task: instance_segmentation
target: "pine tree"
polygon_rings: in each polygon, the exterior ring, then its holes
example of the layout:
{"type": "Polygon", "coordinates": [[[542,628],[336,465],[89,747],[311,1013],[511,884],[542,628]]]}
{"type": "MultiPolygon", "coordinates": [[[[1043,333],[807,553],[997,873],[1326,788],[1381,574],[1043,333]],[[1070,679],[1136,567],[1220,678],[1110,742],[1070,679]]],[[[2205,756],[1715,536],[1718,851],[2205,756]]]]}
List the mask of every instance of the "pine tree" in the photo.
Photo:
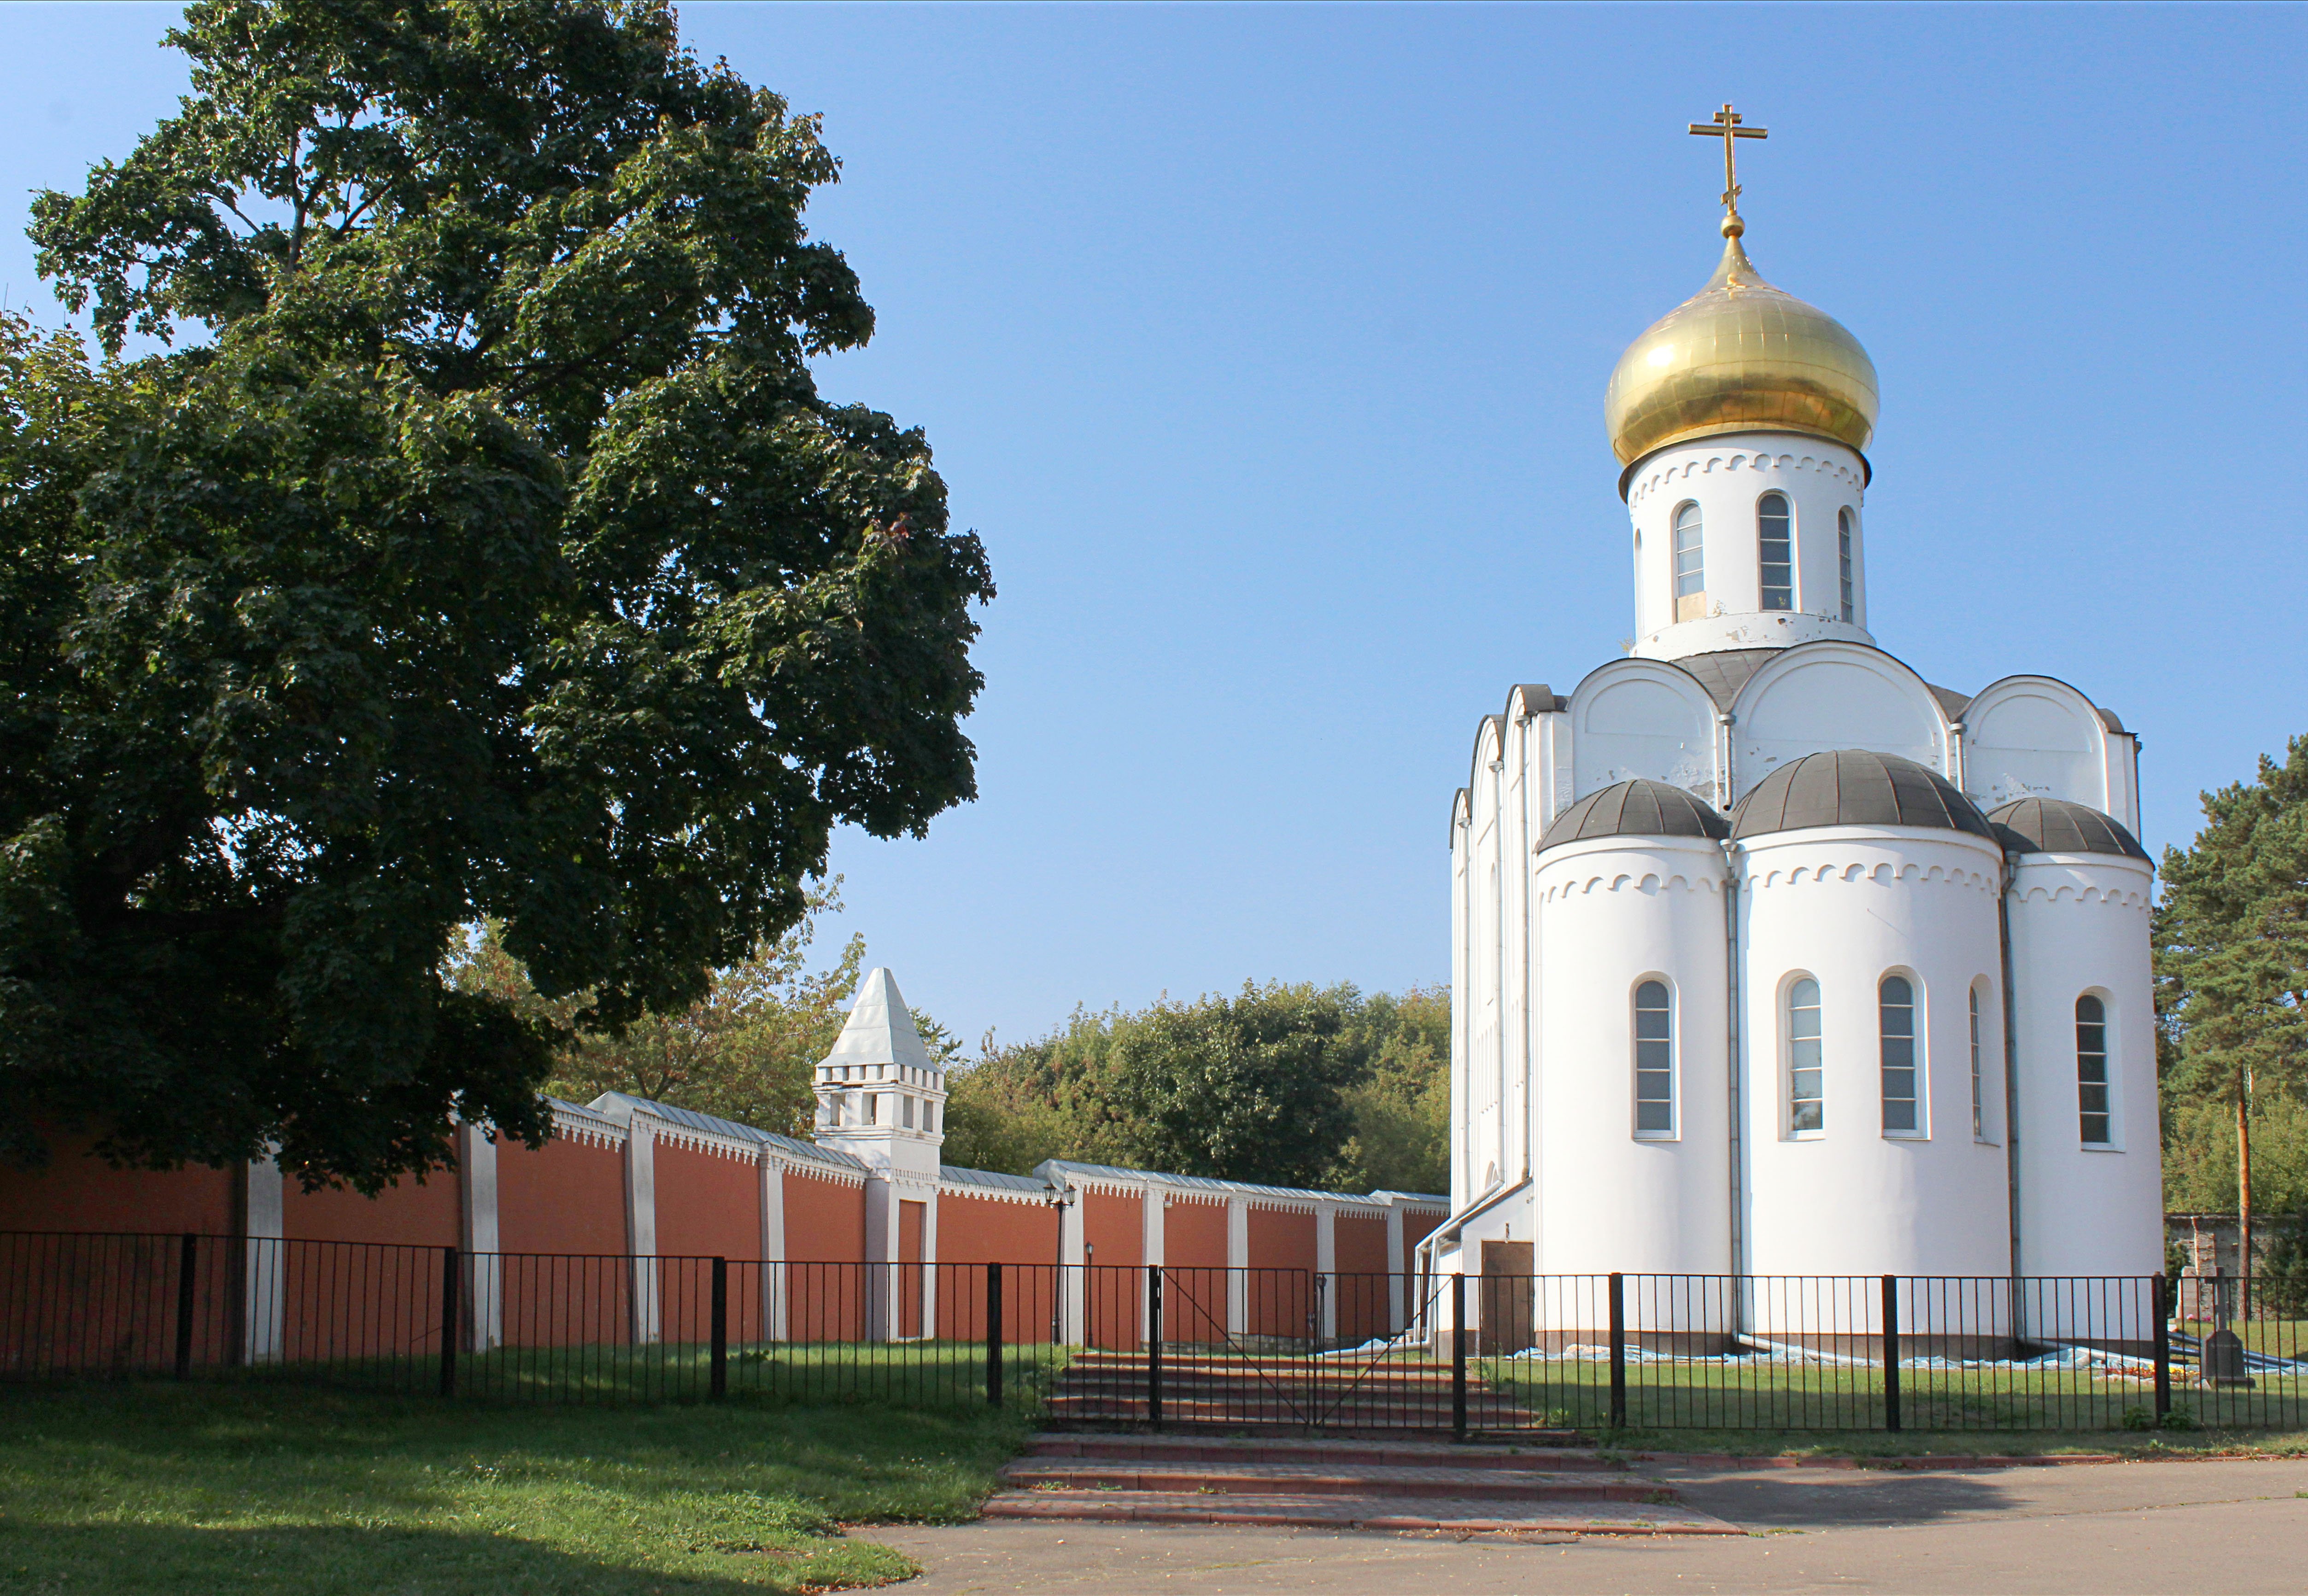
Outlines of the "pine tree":
{"type": "Polygon", "coordinates": [[[2237,1194],[2244,1267],[2250,1269],[2253,1209],[2251,1134],[2254,1093],[2298,1094],[2308,1054],[2308,736],[2291,740],[2285,763],[2261,758],[2257,782],[2235,785],[2202,795],[2207,823],[2189,850],[2167,849],[2163,865],[2164,888],[2154,927],[2158,1007],[2166,1034],[2165,1093],[2169,1108],[2224,1100],[2235,1114],[2237,1194]]]}

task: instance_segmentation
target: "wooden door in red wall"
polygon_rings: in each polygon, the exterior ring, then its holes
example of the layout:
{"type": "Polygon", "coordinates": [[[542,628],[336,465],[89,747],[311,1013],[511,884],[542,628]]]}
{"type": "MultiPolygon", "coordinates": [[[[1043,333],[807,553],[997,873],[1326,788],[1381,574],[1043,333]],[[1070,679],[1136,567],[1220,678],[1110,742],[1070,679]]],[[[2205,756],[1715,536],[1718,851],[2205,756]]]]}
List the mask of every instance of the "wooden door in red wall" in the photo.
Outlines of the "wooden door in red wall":
{"type": "Polygon", "coordinates": [[[899,1208],[898,1260],[900,1265],[898,1336],[915,1339],[922,1334],[923,1309],[923,1254],[926,1205],[922,1202],[900,1200],[899,1208]]]}

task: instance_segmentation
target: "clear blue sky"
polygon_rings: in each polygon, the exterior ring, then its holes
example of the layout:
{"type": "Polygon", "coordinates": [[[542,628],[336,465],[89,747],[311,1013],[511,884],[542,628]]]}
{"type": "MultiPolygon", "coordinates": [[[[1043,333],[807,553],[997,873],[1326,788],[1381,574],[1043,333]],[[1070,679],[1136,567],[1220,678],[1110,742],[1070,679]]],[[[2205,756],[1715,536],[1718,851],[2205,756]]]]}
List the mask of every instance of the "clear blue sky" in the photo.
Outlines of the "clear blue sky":
{"type": "MultiPolygon", "coordinates": [[[[823,385],[927,428],[960,519],[985,536],[1001,589],[977,655],[989,685],[973,720],[982,797],[916,841],[838,840],[848,916],[913,1000],[962,1033],[1037,1034],[1070,1010],[1285,977],[1387,989],[1447,979],[1446,816],[1481,716],[1518,681],[1569,688],[1632,630],[1624,520],[1599,414],[1606,377],[1623,344],[1705,280],[1717,253],[1718,151],[1682,130],[1730,98],[1772,137],[1742,148],[1751,252],[1766,276],[1843,320],[1871,350],[1884,387],[1869,506],[1871,614],[1880,642],[1937,682],[1966,691],[2021,670],[2064,677],[2142,732],[2149,846],[2189,839],[2200,789],[2237,779],[2308,723],[2303,492],[2308,191],[2308,11],[2291,7],[905,7],[685,6],[687,39],[823,118],[846,177],[814,210],[817,233],[848,252],[881,316],[874,346],[826,365],[823,385]]],[[[168,8],[13,6],[0,14],[0,190],[12,214],[0,249],[11,304],[43,304],[20,232],[21,195],[125,150],[182,88],[181,64],[153,47],[168,8]]]]}

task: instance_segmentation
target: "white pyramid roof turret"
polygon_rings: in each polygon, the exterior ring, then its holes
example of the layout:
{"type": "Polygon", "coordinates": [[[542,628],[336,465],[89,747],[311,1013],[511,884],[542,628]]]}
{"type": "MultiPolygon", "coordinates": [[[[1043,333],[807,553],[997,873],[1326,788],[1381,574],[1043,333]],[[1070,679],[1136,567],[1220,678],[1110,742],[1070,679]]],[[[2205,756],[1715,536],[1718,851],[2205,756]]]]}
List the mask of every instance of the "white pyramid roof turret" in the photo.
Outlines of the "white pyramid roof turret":
{"type": "Polygon", "coordinates": [[[829,1054],[815,1067],[816,1141],[902,1179],[935,1182],[946,1094],[943,1070],[927,1053],[917,1026],[888,968],[876,967],[865,975],[850,1014],[829,1054]]]}
{"type": "Polygon", "coordinates": [[[822,1065],[899,1064],[927,1071],[937,1069],[925,1049],[915,1022],[889,969],[877,966],[865,975],[851,1013],[822,1065]]]}

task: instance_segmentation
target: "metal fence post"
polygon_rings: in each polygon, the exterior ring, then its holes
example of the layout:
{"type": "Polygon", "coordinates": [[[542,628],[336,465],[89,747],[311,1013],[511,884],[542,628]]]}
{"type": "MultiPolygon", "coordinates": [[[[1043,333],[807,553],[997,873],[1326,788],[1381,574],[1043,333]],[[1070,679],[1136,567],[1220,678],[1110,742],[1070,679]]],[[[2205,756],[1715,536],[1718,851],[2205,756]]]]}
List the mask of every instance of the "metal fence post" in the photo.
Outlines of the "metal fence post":
{"type": "Polygon", "coordinates": [[[989,1405],[997,1409],[1003,1405],[1003,1266],[996,1262],[986,1265],[986,1381],[989,1405]]]}
{"type": "Polygon", "coordinates": [[[1451,1331],[1452,1345],[1452,1415],[1454,1439],[1462,1442],[1467,1438],[1467,1342],[1465,1275],[1455,1271],[1451,1276],[1451,1331]]]}
{"type": "Polygon", "coordinates": [[[1608,1276],[1608,1297],[1610,1375],[1610,1425],[1615,1429],[1625,1429],[1626,1423],[1625,1337],[1623,1287],[1623,1274],[1615,1272],[1608,1276]]]}
{"type": "Polygon", "coordinates": [[[1887,1274],[1882,1280],[1882,1319],[1883,1333],[1884,1402],[1886,1429],[1896,1432],[1902,1429],[1899,1381],[1899,1332],[1898,1312],[1897,1277],[1887,1274]]]}
{"type": "Polygon", "coordinates": [[[196,1301],[195,1281],[198,1238],[191,1233],[180,1238],[175,1352],[175,1377],[182,1381],[190,1377],[194,1346],[194,1325],[196,1301]]]}
{"type": "Polygon", "coordinates": [[[1148,1421],[1150,1429],[1160,1430],[1163,1423],[1162,1401],[1162,1347],[1163,1334],[1162,1266],[1148,1266],[1148,1376],[1147,1394],[1148,1421]]]}
{"type": "Polygon", "coordinates": [[[452,1246],[442,1248],[442,1281],[438,1394],[444,1398],[454,1396],[456,1391],[458,1326],[459,1322],[460,1248],[452,1246]]]}
{"type": "Polygon", "coordinates": [[[2159,1422],[2167,1416],[2171,1408],[2169,1328],[2169,1289],[2166,1276],[2160,1273],[2151,1280],[2155,1374],[2155,1412],[2159,1422]]]}
{"type": "Polygon", "coordinates": [[[728,1266],[726,1257],[716,1256],[711,1260],[710,1281],[710,1394],[715,1401],[727,1396],[728,1355],[728,1266]]]}

